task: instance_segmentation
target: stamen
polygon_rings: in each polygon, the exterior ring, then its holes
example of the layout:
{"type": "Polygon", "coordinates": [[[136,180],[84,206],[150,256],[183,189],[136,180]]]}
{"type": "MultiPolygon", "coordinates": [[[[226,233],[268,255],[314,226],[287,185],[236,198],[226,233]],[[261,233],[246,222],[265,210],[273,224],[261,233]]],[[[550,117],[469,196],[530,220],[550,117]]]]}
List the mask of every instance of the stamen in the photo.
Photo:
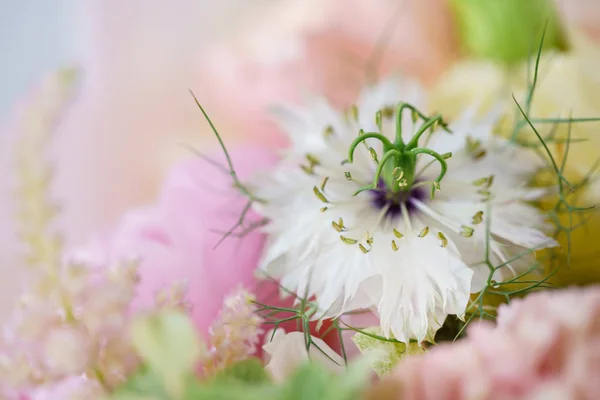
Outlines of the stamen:
{"type": "Polygon", "coordinates": [[[379,162],[377,154],[375,150],[371,147],[368,148],[368,149],[372,158],[375,162],[377,164],[379,164],[379,162]]]}
{"type": "Polygon", "coordinates": [[[325,191],[325,187],[329,179],[329,177],[324,177],[326,178],[323,178],[320,188],[323,193],[325,191]]]}
{"type": "Polygon", "coordinates": [[[329,136],[333,135],[334,131],[333,127],[330,125],[328,125],[325,129],[323,133],[323,134],[325,137],[326,138],[331,137],[329,136]]]}
{"type": "Polygon", "coordinates": [[[487,188],[491,187],[492,184],[494,179],[494,175],[490,175],[490,176],[477,179],[472,183],[476,186],[481,186],[485,185],[486,189],[487,188]]]}
{"type": "Polygon", "coordinates": [[[396,240],[392,240],[391,242],[391,246],[393,250],[393,251],[397,252],[398,251],[398,247],[395,241],[396,240]]]}
{"type": "Polygon", "coordinates": [[[347,180],[352,181],[353,181],[353,180],[352,176],[350,172],[346,171],[345,173],[344,171],[344,174],[347,180]]]}
{"type": "Polygon", "coordinates": [[[359,249],[364,253],[362,254],[366,254],[371,250],[366,249],[362,244],[359,244],[359,249]]]}
{"type": "Polygon", "coordinates": [[[472,219],[472,223],[475,224],[480,224],[483,220],[483,211],[478,211],[473,217],[472,219]]]}
{"type": "Polygon", "coordinates": [[[465,237],[469,238],[473,236],[474,230],[473,228],[463,225],[460,227],[461,231],[460,234],[464,237],[465,237]]]}
{"type": "Polygon", "coordinates": [[[492,196],[491,192],[487,190],[479,189],[476,193],[483,196],[483,197],[482,201],[485,202],[490,200],[492,196]]]}
{"type": "Polygon", "coordinates": [[[486,155],[486,150],[482,148],[481,147],[481,142],[478,140],[474,139],[470,136],[467,136],[466,141],[467,141],[466,148],[467,146],[467,151],[470,153],[473,158],[477,160],[481,158],[486,155]]]}
{"type": "Polygon", "coordinates": [[[474,181],[473,180],[473,185],[477,186],[481,186],[485,184],[488,180],[488,177],[482,177],[484,178],[480,178],[474,181]]]}
{"type": "Polygon", "coordinates": [[[448,240],[442,232],[438,232],[437,236],[441,241],[441,247],[446,248],[448,244],[448,240]]]}
{"type": "Polygon", "coordinates": [[[422,229],[422,230],[418,235],[419,238],[424,238],[429,232],[429,227],[426,226],[426,227],[422,229]]]}
{"type": "Polygon", "coordinates": [[[377,111],[375,115],[375,121],[378,128],[380,132],[383,130],[382,127],[382,111],[377,111]]]}
{"type": "Polygon", "coordinates": [[[341,226],[337,223],[334,221],[332,221],[332,227],[338,232],[342,232],[344,230],[342,226],[341,226]]]}
{"type": "Polygon", "coordinates": [[[386,106],[382,109],[382,113],[384,117],[388,119],[393,117],[394,115],[394,107],[392,106],[386,106]]]}
{"type": "Polygon", "coordinates": [[[481,149],[480,151],[473,155],[474,159],[478,160],[484,157],[487,153],[488,152],[484,149],[481,149]]]}
{"type": "Polygon", "coordinates": [[[320,208],[321,213],[322,212],[325,212],[328,208],[329,207],[324,207],[320,208]]]}
{"type": "Polygon", "coordinates": [[[314,175],[314,167],[318,165],[320,165],[320,163],[319,159],[309,153],[306,154],[306,159],[308,160],[309,164],[309,166],[301,165],[300,166],[301,169],[306,173],[310,175],[314,175]]]}
{"type": "Polygon", "coordinates": [[[350,114],[354,121],[358,122],[359,115],[359,111],[357,106],[356,105],[352,105],[349,110],[350,114]]]}
{"type": "Polygon", "coordinates": [[[325,203],[329,203],[329,202],[325,196],[323,194],[315,185],[313,188],[313,192],[317,198],[321,201],[325,203]]]}
{"type": "Polygon", "coordinates": [[[415,110],[413,110],[415,109],[411,110],[411,118],[414,125],[418,120],[419,118],[419,113],[415,110]]]}
{"type": "Polygon", "coordinates": [[[308,160],[311,165],[311,166],[320,165],[320,160],[315,156],[309,153],[306,154],[306,159],[308,160]]]}
{"type": "Polygon", "coordinates": [[[306,174],[310,175],[314,175],[314,171],[313,166],[310,166],[300,165],[300,167],[306,174]]]}
{"type": "Polygon", "coordinates": [[[398,230],[394,228],[393,231],[394,235],[398,238],[399,238],[399,239],[403,237],[404,235],[398,231],[398,230]]]}
{"type": "Polygon", "coordinates": [[[345,243],[351,245],[353,245],[357,243],[358,241],[354,239],[350,238],[340,235],[340,239],[345,243]]]}

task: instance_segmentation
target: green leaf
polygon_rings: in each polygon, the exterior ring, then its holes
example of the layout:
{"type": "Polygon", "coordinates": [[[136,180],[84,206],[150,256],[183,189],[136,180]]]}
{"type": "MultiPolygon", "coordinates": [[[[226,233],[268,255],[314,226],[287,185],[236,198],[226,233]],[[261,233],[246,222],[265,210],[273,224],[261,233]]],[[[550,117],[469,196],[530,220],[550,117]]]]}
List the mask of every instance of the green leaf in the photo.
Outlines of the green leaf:
{"type": "Polygon", "coordinates": [[[123,386],[119,387],[111,397],[111,400],[161,400],[169,398],[160,379],[149,368],[145,367],[140,368],[136,374],[129,378],[127,382],[123,386]]]}
{"type": "Polygon", "coordinates": [[[526,60],[528,56],[535,53],[537,45],[547,23],[545,49],[556,48],[563,50],[567,47],[564,36],[553,2],[549,0],[452,0],[450,3],[455,17],[459,32],[459,36],[463,49],[468,55],[500,62],[512,63],[526,60]]]}
{"type": "Polygon", "coordinates": [[[138,354],[146,363],[150,369],[161,381],[169,394],[177,398],[181,397],[185,389],[185,385],[190,376],[194,375],[194,369],[203,351],[194,326],[188,316],[181,312],[171,311],[166,311],[137,319],[132,325],[131,332],[133,344],[138,354]]]}
{"type": "Polygon", "coordinates": [[[223,381],[231,380],[251,384],[256,384],[269,382],[270,380],[268,375],[264,368],[263,363],[257,358],[249,358],[249,359],[239,362],[222,371],[215,379],[223,381]]]}
{"type": "Polygon", "coordinates": [[[335,380],[327,370],[319,364],[315,363],[307,363],[300,367],[297,371],[286,383],[282,390],[280,400],[303,400],[322,399],[333,400],[327,395],[329,386],[333,388],[335,380]]]}
{"type": "Polygon", "coordinates": [[[341,374],[336,374],[328,370],[320,364],[314,363],[307,363],[300,367],[297,372],[284,384],[279,400],[310,400],[314,399],[331,400],[357,400],[361,398],[362,390],[367,384],[369,377],[368,369],[364,363],[360,361],[351,365],[341,374]]]}
{"type": "Polygon", "coordinates": [[[404,343],[399,342],[383,341],[373,336],[382,336],[382,332],[380,327],[373,327],[362,330],[367,334],[357,333],[352,338],[362,355],[369,357],[372,368],[376,373],[380,377],[386,374],[395,367],[402,358],[408,355],[419,354],[425,351],[415,343],[410,343],[408,346],[404,343]]]}

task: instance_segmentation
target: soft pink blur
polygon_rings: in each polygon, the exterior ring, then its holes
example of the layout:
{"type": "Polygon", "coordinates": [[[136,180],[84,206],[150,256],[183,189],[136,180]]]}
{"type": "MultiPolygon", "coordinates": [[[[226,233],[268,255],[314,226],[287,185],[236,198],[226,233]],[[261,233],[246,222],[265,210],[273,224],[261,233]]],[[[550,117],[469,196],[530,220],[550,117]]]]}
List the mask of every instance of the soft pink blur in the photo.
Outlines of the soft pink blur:
{"type": "MultiPolygon", "coordinates": [[[[225,233],[237,223],[248,200],[234,188],[231,176],[200,157],[177,163],[170,172],[155,206],[128,212],[113,233],[109,235],[107,253],[113,258],[138,257],[141,261],[136,297],[132,305],[133,310],[152,308],[159,290],[183,281],[187,283],[186,301],[191,305],[192,318],[200,334],[207,340],[208,329],[222,309],[225,297],[232,294],[240,285],[249,288],[262,303],[290,307],[293,299],[283,301],[279,297],[279,286],[273,281],[256,279],[256,271],[266,236],[258,230],[253,230],[241,237],[235,235],[259,221],[253,212],[249,212],[244,219],[243,226],[236,229],[235,233],[215,247],[225,233]]],[[[275,152],[265,147],[247,145],[231,149],[230,156],[241,180],[246,179],[249,175],[274,163],[277,158],[275,152]]],[[[340,349],[336,330],[322,338],[336,351],[340,349]]],[[[226,159],[220,152],[212,160],[226,167],[226,159]]],[[[290,331],[297,329],[295,321],[281,325],[283,329],[290,331]]],[[[331,323],[325,320],[321,332],[327,331],[331,323]]],[[[310,327],[314,332],[316,321],[310,327]]],[[[271,329],[269,324],[264,331],[271,329]]]]}
{"type": "MultiPolygon", "coordinates": [[[[180,144],[191,144],[203,150],[215,143],[214,137],[192,102],[187,90],[192,87],[230,145],[237,140],[256,141],[275,146],[282,144],[272,138],[273,126],[265,111],[266,106],[283,101],[301,101],[305,92],[324,92],[341,105],[349,104],[367,77],[365,63],[370,59],[376,44],[389,26],[387,45],[377,69],[381,75],[397,69],[431,83],[456,56],[456,44],[445,0],[308,0],[300,2],[245,1],[159,0],[89,0],[80,4],[82,56],[78,62],[85,73],[78,100],[66,115],[57,135],[53,153],[57,171],[55,193],[63,206],[62,226],[68,244],[81,244],[97,231],[113,225],[128,208],[153,202],[166,173],[173,164],[190,154],[180,144]]],[[[570,19],[589,27],[600,16],[592,2],[556,0],[570,19]]],[[[13,226],[5,223],[0,241],[2,275],[12,275],[15,267],[13,226]]],[[[1,201],[10,196],[5,175],[10,166],[2,165],[1,201]]]]}
{"type": "MultiPolygon", "coordinates": [[[[79,62],[83,75],[77,100],[64,116],[54,140],[50,155],[55,169],[55,196],[63,206],[60,222],[68,246],[80,245],[100,231],[114,225],[128,208],[152,203],[167,172],[175,162],[191,155],[181,144],[192,145],[204,153],[212,152],[217,141],[187,92],[193,89],[229,145],[241,140],[261,143],[272,148],[282,146],[283,138],[273,135],[275,128],[266,111],[267,106],[284,101],[301,101],[306,93],[324,91],[342,105],[351,102],[355,92],[365,81],[364,64],[388,24],[396,25],[378,72],[401,67],[428,80],[437,74],[452,57],[452,42],[444,7],[435,7],[441,0],[404,0],[400,13],[395,14],[399,3],[391,0],[362,1],[314,0],[298,3],[253,2],[231,1],[219,3],[185,0],[168,2],[135,0],[125,3],[113,0],[91,0],[80,5],[83,52],[79,62]]],[[[13,267],[20,267],[14,256],[14,227],[6,223],[1,242],[2,273],[16,279],[13,267]]],[[[8,178],[2,180],[2,202],[11,196],[8,178]]],[[[2,177],[11,167],[3,165],[2,177]]]]}
{"type": "Polygon", "coordinates": [[[283,102],[301,102],[308,96],[316,94],[327,96],[339,106],[347,106],[353,102],[360,89],[368,82],[396,71],[411,75],[426,83],[432,83],[456,56],[456,48],[450,19],[443,0],[377,0],[369,2],[358,0],[330,0],[321,2],[307,1],[305,6],[293,7],[289,4],[259,18],[251,20],[247,27],[249,34],[232,38],[228,43],[216,42],[202,55],[204,60],[198,82],[205,84],[206,92],[214,102],[218,114],[228,114],[242,134],[261,137],[261,129],[269,123],[268,107],[283,102]]]}
{"type": "MultiPolygon", "coordinates": [[[[139,271],[140,278],[134,307],[151,307],[159,290],[179,281],[188,282],[187,300],[192,304],[192,317],[199,331],[204,335],[222,307],[224,297],[230,294],[240,285],[256,288],[254,274],[265,236],[256,230],[241,238],[232,236],[214,248],[225,231],[229,230],[238,220],[246,201],[232,186],[231,177],[200,158],[196,158],[178,164],[171,171],[161,192],[156,206],[127,213],[113,236],[112,251],[121,256],[136,255],[142,259],[139,271]]],[[[232,157],[242,179],[257,168],[265,168],[276,160],[273,153],[258,147],[234,151],[232,157]]],[[[245,219],[245,226],[258,219],[252,212],[245,219]]],[[[214,158],[224,164],[224,156],[214,158]]]]}
{"type": "Polygon", "coordinates": [[[600,2],[591,0],[554,0],[558,10],[560,11],[564,18],[567,25],[581,29],[591,38],[597,41],[600,41],[600,2]]]}
{"type": "MultiPolygon", "coordinates": [[[[56,140],[56,155],[59,171],[56,189],[64,205],[64,225],[69,243],[76,243],[96,230],[114,222],[125,208],[152,200],[166,171],[177,160],[188,155],[179,143],[189,143],[201,148],[217,143],[189,95],[188,88],[193,89],[230,145],[235,139],[260,140],[272,144],[266,107],[280,101],[297,100],[308,90],[323,91],[351,101],[353,93],[364,83],[362,61],[366,59],[387,23],[391,21],[398,2],[387,0],[374,2],[330,0],[323,2],[307,2],[305,8],[265,6],[262,16],[257,11],[245,26],[248,30],[232,27],[237,34],[207,43],[201,35],[194,40],[186,36],[199,33],[191,30],[194,12],[201,18],[203,9],[191,5],[192,1],[179,0],[168,6],[125,6],[120,2],[91,2],[86,15],[89,22],[90,52],[83,66],[86,73],[79,100],[68,114],[56,140]],[[277,35],[293,11],[303,15],[285,35],[277,35]],[[283,58],[291,39],[297,41],[300,48],[296,54],[283,58]],[[272,37],[269,46],[250,46],[266,36],[272,37]],[[346,61],[353,53],[358,66],[346,61]],[[241,36],[247,45],[238,43],[241,36]],[[314,20],[322,12],[326,14],[314,20]]],[[[429,76],[442,69],[449,36],[437,9],[428,6],[440,0],[415,1],[407,0],[403,12],[398,14],[397,28],[385,61],[388,67],[406,64],[407,68],[429,76]],[[426,17],[431,23],[420,23],[426,17]]]]}
{"type": "Polygon", "coordinates": [[[497,328],[489,324],[474,325],[468,332],[468,337],[461,342],[435,347],[424,355],[410,358],[401,363],[390,380],[401,384],[402,390],[399,399],[407,400],[484,399],[593,399],[600,398],[600,329],[600,285],[590,288],[540,292],[528,296],[523,300],[516,300],[500,309],[497,328]]]}

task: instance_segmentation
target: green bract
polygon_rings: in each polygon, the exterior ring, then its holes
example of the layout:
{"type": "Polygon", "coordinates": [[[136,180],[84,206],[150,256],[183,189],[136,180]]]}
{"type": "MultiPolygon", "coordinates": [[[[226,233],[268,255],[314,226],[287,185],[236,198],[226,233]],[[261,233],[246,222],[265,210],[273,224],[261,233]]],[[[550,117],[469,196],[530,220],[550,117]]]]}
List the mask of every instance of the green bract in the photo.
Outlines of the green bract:
{"type": "Polygon", "coordinates": [[[365,333],[357,333],[351,338],[361,353],[366,356],[375,355],[371,359],[371,365],[373,369],[380,377],[391,371],[403,357],[424,352],[424,349],[414,342],[407,344],[395,341],[384,341],[379,338],[382,334],[382,329],[378,326],[362,330],[365,333]]]}
{"type": "Polygon", "coordinates": [[[479,58],[484,58],[499,62],[512,63],[522,61],[535,51],[539,39],[546,26],[546,38],[544,44],[544,49],[565,49],[566,43],[558,16],[551,1],[547,0],[451,0],[450,4],[454,13],[458,28],[459,38],[465,54],[479,58]]]}

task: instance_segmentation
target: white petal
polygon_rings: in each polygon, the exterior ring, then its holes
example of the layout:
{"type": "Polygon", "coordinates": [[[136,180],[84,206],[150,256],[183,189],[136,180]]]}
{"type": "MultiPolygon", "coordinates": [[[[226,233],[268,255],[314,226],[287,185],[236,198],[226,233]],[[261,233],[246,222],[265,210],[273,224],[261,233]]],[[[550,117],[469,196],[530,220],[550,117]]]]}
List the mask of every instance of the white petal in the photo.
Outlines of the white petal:
{"type": "MultiPolygon", "coordinates": [[[[440,246],[440,242],[435,238],[436,232],[431,232],[425,237],[406,236],[397,242],[399,249],[395,256],[380,260],[378,264],[382,277],[382,285],[379,292],[378,312],[380,316],[383,331],[387,335],[393,334],[398,340],[405,341],[411,338],[415,338],[420,341],[424,340],[431,330],[430,324],[432,315],[438,315],[439,323],[434,329],[439,327],[446,315],[451,314],[463,315],[469,296],[473,272],[454,252],[440,246]]],[[[378,297],[377,291],[369,293],[373,297],[378,297]]]]}
{"type": "MultiPolygon", "coordinates": [[[[303,332],[296,332],[286,333],[282,329],[278,329],[273,337],[272,341],[266,343],[263,348],[268,356],[268,362],[265,368],[271,375],[276,382],[282,382],[294,372],[299,366],[308,361],[314,362],[322,365],[333,372],[340,372],[343,370],[344,362],[343,358],[328,346],[322,339],[311,336],[312,340],[318,347],[311,346],[309,351],[307,351],[303,332]]],[[[265,336],[269,339],[272,335],[272,331],[265,336]]]]}

